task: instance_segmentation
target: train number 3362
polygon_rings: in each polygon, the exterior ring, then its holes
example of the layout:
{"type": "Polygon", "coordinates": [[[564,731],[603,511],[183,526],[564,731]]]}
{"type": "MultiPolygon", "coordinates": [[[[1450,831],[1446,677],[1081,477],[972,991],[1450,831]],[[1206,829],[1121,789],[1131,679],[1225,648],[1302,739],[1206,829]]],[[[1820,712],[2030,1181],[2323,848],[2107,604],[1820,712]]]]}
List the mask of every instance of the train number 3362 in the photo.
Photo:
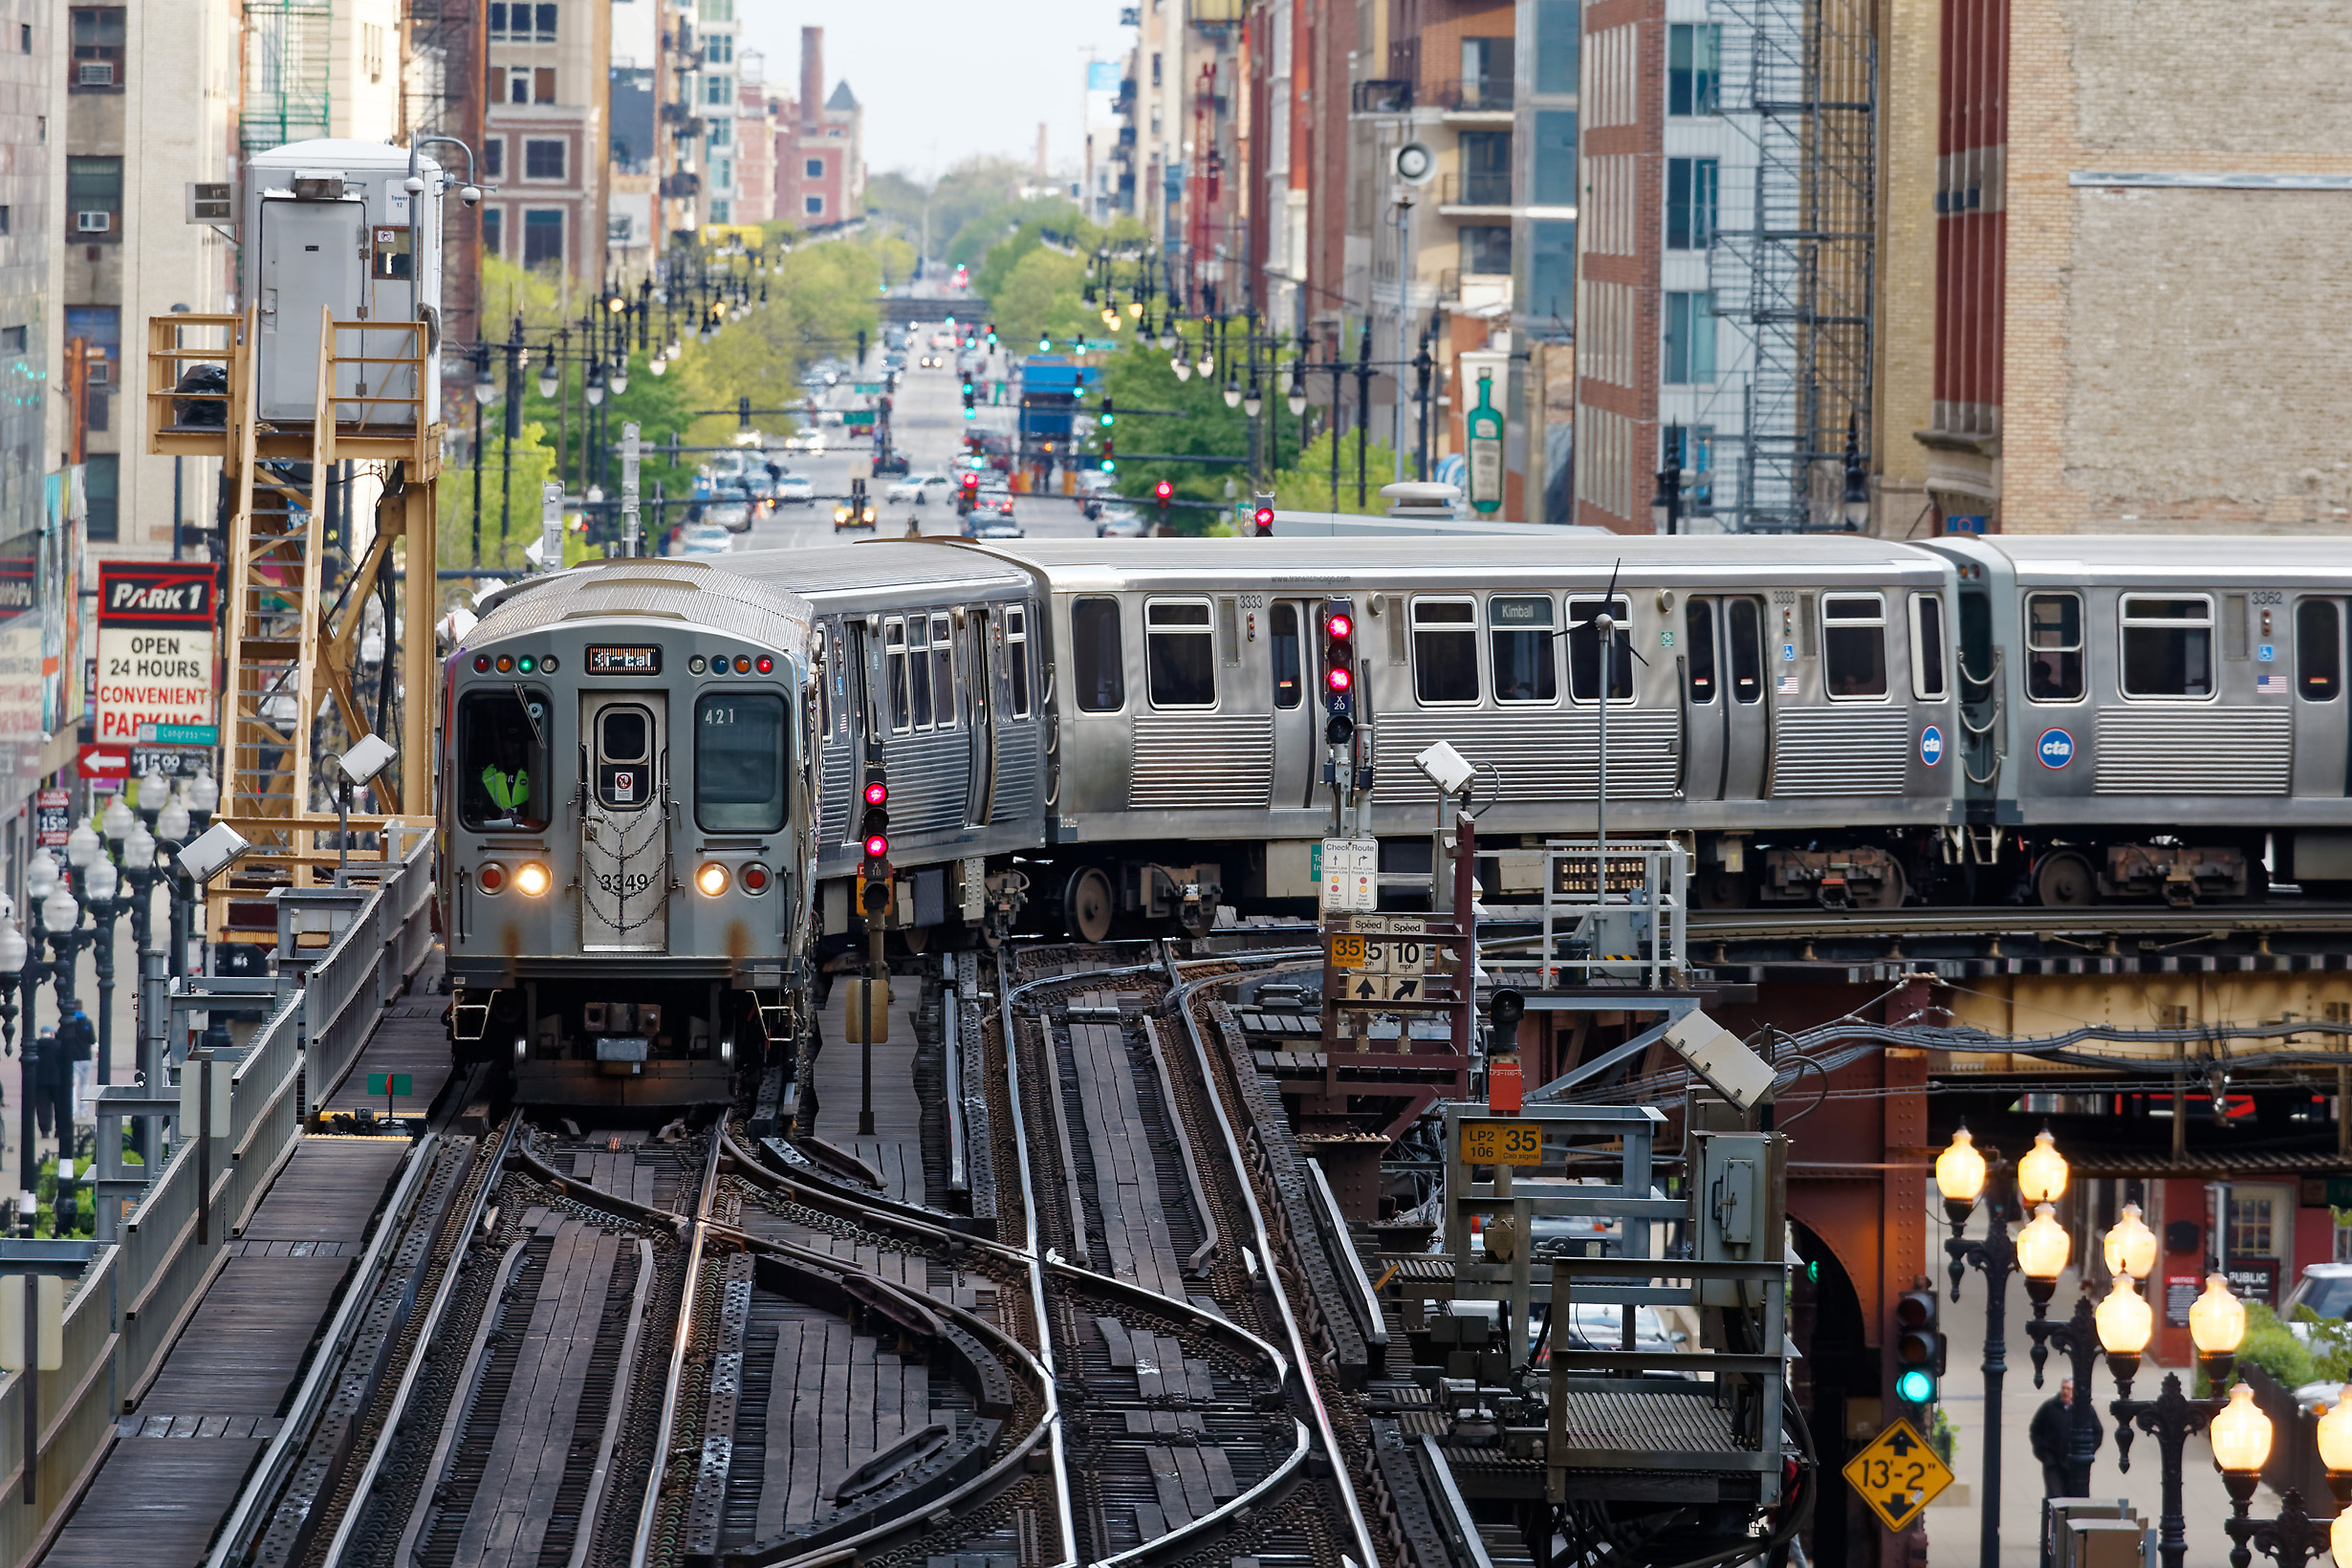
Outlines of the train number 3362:
{"type": "Polygon", "coordinates": [[[650,887],[652,880],[649,873],[615,874],[598,874],[596,879],[598,886],[603,892],[626,896],[645,891],[650,887]]]}

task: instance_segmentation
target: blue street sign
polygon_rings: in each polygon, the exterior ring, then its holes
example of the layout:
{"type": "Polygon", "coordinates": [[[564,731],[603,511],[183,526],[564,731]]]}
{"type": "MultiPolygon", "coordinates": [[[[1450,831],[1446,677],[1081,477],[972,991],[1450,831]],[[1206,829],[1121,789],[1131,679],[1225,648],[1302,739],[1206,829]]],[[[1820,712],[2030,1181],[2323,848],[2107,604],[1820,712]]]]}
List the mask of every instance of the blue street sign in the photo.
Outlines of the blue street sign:
{"type": "Polygon", "coordinates": [[[1929,767],[1938,765],[1944,753],[1944,739],[1939,727],[1930,724],[1922,730],[1920,742],[1920,755],[1924,764],[1929,767]]]}
{"type": "Polygon", "coordinates": [[[2054,770],[2062,769],[2070,763],[2075,753],[2075,740],[2065,729],[2054,727],[2045,730],[2036,741],[2036,753],[2042,765],[2054,770]]]}

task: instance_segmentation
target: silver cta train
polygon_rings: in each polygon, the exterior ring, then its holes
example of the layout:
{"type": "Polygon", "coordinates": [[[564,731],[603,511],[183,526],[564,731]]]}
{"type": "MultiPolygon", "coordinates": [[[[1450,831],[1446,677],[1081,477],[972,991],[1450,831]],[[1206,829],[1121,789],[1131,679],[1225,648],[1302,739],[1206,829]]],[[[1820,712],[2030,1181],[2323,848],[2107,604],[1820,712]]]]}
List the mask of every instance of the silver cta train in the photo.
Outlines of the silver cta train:
{"type": "Polygon", "coordinates": [[[2322,898],[2352,892],[2352,699],[2344,689],[2352,543],[2333,539],[2012,536],[1909,543],[1851,537],[1613,538],[1565,531],[1556,537],[884,542],[692,561],[602,563],[510,588],[448,664],[445,877],[461,1049],[508,1051],[541,1087],[584,1083],[604,1094],[716,1090],[729,1067],[790,1030],[817,967],[860,936],[861,790],[886,783],[890,892],[882,921],[910,948],[1054,924],[1091,941],[1122,927],[1205,930],[1218,907],[1310,909],[1315,847],[1333,825],[1330,764],[1369,784],[1369,822],[1390,870],[1424,866],[1438,801],[1412,757],[1443,739],[1476,765],[1484,890],[1506,903],[1532,896],[1540,841],[1596,829],[1605,706],[1608,830],[1688,839],[1703,905],[2196,902],[2265,897],[2275,879],[2322,898]],[[1335,751],[1327,712],[1334,609],[1349,617],[1354,734],[1335,751]]]}

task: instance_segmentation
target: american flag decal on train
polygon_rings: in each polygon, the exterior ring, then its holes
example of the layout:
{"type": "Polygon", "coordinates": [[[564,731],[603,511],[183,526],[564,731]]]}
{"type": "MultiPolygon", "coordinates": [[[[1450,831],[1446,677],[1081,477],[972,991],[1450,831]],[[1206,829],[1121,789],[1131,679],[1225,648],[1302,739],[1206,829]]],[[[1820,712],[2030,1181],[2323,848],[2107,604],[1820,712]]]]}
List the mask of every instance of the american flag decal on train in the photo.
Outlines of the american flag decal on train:
{"type": "Polygon", "coordinates": [[[1777,677],[1775,695],[1793,697],[1799,694],[1799,682],[1796,675],[1784,674],[1777,677]]]}
{"type": "Polygon", "coordinates": [[[2289,680],[2284,674],[2266,671],[2259,673],[2257,680],[2257,690],[2259,694],[2286,695],[2289,690],[2289,680]]]}

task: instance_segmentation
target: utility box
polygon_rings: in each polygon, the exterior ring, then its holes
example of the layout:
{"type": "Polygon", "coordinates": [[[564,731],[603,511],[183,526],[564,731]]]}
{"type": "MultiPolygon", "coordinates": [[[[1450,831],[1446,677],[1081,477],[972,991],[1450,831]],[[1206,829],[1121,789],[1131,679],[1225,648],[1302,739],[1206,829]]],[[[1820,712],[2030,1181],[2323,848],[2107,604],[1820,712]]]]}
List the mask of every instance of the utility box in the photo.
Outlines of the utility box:
{"type": "MultiPolygon", "coordinates": [[[[1786,1163],[1789,1139],[1781,1134],[1704,1132],[1693,1135],[1700,1150],[1699,1181],[1690,1202],[1697,1258],[1708,1262],[1762,1263],[1786,1261],[1786,1163]]],[[[1712,1306],[1758,1305],[1754,1287],[1737,1281],[1710,1280],[1702,1284],[1702,1304],[1712,1306]]]]}
{"type": "Polygon", "coordinates": [[[369,330],[339,335],[333,351],[345,360],[423,360],[423,387],[413,364],[344,363],[337,374],[337,422],[390,428],[438,422],[443,174],[437,163],[420,157],[415,169],[425,189],[413,201],[404,186],[411,174],[410,152],[399,146],[345,140],[293,142],[253,156],[246,164],[243,220],[244,293],[256,306],[255,389],[259,416],[271,422],[310,422],[317,407],[322,318],[389,327],[418,324],[418,331],[369,330]]]}

